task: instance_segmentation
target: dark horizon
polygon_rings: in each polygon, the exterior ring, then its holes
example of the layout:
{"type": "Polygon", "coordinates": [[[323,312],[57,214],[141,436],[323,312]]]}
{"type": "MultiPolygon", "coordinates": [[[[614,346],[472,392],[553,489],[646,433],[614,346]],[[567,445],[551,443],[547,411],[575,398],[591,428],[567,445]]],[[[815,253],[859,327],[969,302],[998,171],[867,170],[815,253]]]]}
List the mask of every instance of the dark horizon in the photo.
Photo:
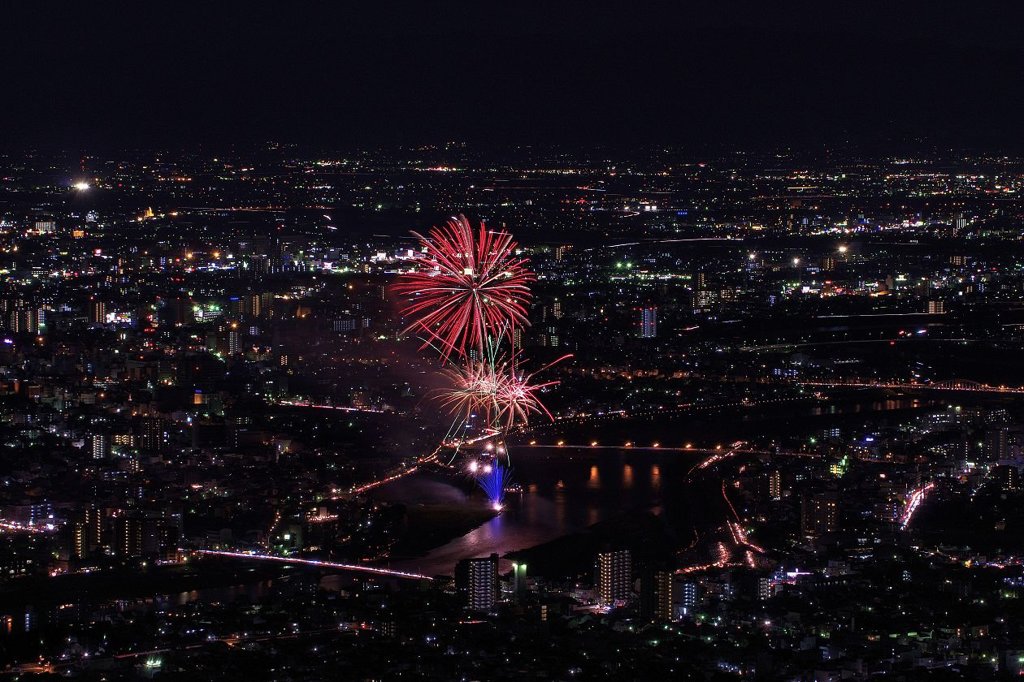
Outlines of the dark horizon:
{"type": "Polygon", "coordinates": [[[111,148],[243,144],[271,139],[325,147],[439,143],[457,139],[484,146],[527,144],[613,145],[664,144],[744,148],[852,146],[871,150],[896,146],[968,147],[1010,152],[1023,149],[1015,130],[1024,113],[1024,97],[1013,87],[1024,70],[1024,43],[1018,11],[971,9],[943,12],[912,5],[880,9],[809,6],[765,9],[684,8],[599,9],[573,4],[553,9],[468,7],[448,8],[389,5],[371,10],[317,6],[287,11],[220,3],[215,7],[99,9],[89,6],[19,9],[11,14],[1,49],[10,97],[0,116],[7,146],[111,148]]]}

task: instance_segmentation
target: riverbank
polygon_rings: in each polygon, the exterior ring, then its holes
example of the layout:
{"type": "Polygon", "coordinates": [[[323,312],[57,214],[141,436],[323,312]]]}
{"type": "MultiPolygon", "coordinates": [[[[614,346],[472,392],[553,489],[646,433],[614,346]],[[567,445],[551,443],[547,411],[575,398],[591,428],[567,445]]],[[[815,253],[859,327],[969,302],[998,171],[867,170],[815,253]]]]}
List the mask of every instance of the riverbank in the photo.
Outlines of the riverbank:
{"type": "Polygon", "coordinates": [[[434,549],[468,533],[494,518],[498,513],[488,507],[468,502],[456,504],[425,504],[409,505],[405,507],[405,520],[403,536],[392,550],[392,558],[397,559],[419,557],[434,549]]]}
{"type": "Polygon", "coordinates": [[[507,553],[507,558],[527,565],[529,574],[554,579],[560,579],[572,575],[584,578],[592,577],[594,557],[600,552],[609,549],[629,549],[635,559],[642,563],[656,564],[669,561],[676,543],[675,535],[662,517],[652,512],[635,511],[626,513],[595,524],[581,531],[569,534],[532,547],[507,553]]]}

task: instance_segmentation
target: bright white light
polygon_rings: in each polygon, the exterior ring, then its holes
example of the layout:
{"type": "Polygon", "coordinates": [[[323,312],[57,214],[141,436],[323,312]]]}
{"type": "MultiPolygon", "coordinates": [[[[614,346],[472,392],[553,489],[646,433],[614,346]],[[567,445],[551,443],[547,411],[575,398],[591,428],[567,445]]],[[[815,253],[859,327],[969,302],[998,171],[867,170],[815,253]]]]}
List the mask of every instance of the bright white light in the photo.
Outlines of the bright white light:
{"type": "Polygon", "coordinates": [[[488,474],[492,473],[493,469],[491,464],[485,464],[484,467],[484,473],[488,474]]]}
{"type": "Polygon", "coordinates": [[[493,502],[491,506],[494,511],[498,512],[502,511],[503,507],[503,505],[499,502],[493,502]]]}
{"type": "Polygon", "coordinates": [[[479,467],[479,463],[475,461],[471,461],[469,465],[469,470],[474,473],[478,472],[479,467]]]}
{"type": "Polygon", "coordinates": [[[89,183],[84,181],[80,181],[73,184],[73,188],[79,191],[85,191],[91,188],[90,187],[89,183]]]}
{"type": "Polygon", "coordinates": [[[840,245],[838,248],[839,253],[846,253],[848,249],[849,248],[845,245],[840,245]]]}

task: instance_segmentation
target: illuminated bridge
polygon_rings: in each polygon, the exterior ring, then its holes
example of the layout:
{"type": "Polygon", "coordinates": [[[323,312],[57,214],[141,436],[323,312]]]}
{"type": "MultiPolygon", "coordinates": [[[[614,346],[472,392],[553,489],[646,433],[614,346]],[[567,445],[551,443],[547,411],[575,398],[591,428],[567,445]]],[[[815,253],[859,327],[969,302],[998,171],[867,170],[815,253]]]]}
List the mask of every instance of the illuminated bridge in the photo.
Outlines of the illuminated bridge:
{"type": "Polygon", "coordinates": [[[995,386],[969,380],[955,379],[929,383],[901,382],[892,382],[856,379],[845,381],[825,382],[807,381],[795,382],[802,386],[810,387],[835,388],[849,387],[862,388],[875,388],[905,390],[919,390],[1013,394],[1024,394],[1024,387],[995,386]]]}
{"type": "Polygon", "coordinates": [[[430,576],[414,573],[356,564],[347,564],[321,560],[292,557],[285,557],[225,550],[192,550],[193,554],[203,556],[212,556],[247,560],[264,561],[295,565],[301,565],[371,574],[383,577],[418,580],[433,580],[430,576]]]}

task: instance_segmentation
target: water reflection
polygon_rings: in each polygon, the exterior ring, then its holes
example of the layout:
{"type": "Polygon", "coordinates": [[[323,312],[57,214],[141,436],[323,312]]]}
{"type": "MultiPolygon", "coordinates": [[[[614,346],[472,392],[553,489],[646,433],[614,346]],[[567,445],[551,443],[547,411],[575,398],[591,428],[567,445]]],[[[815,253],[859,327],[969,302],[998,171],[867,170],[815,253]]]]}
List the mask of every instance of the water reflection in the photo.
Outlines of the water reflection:
{"type": "MultiPolygon", "coordinates": [[[[458,561],[467,557],[504,553],[541,544],[631,510],[655,510],[690,533],[692,529],[720,523],[721,494],[717,488],[706,495],[687,482],[686,473],[701,455],[676,451],[602,450],[566,447],[556,450],[526,449],[518,456],[513,476],[526,492],[508,499],[505,511],[498,517],[420,558],[397,559],[389,563],[390,567],[430,574],[449,574],[458,561]]],[[[760,436],[776,434],[789,436],[826,425],[810,425],[807,416],[820,416],[830,424],[842,416],[926,407],[932,402],[904,399],[872,399],[824,406],[810,405],[798,410],[788,408],[744,416],[745,430],[760,436]]],[[[482,503],[477,492],[466,495],[471,486],[459,489],[456,483],[418,474],[378,488],[373,495],[408,503],[445,503],[455,500],[482,503]]],[[[738,433],[736,417],[725,416],[717,422],[701,419],[702,439],[748,437],[747,433],[738,433]]],[[[589,434],[583,442],[590,442],[595,434],[589,434]]],[[[666,422],[661,426],[679,428],[666,422]]],[[[602,443],[614,438],[601,438],[602,443]]]]}
{"type": "MultiPolygon", "coordinates": [[[[662,480],[667,474],[682,487],[686,473],[698,456],[688,453],[661,453],[616,451],[576,452],[565,448],[555,457],[532,452],[517,458],[515,477],[526,492],[507,498],[505,511],[501,515],[422,557],[391,561],[388,566],[430,574],[449,573],[460,559],[496,552],[500,555],[546,542],[633,509],[648,510],[661,503],[660,494],[662,480]]],[[[413,503],[435,504],[466,494],[444,489],[449,486],[456,487],[460,483],[418,474],[379,488],[379,497],[413,503]]],[[[482,503],[478,495],[470,494],[468,504],[482,503]]]]}

